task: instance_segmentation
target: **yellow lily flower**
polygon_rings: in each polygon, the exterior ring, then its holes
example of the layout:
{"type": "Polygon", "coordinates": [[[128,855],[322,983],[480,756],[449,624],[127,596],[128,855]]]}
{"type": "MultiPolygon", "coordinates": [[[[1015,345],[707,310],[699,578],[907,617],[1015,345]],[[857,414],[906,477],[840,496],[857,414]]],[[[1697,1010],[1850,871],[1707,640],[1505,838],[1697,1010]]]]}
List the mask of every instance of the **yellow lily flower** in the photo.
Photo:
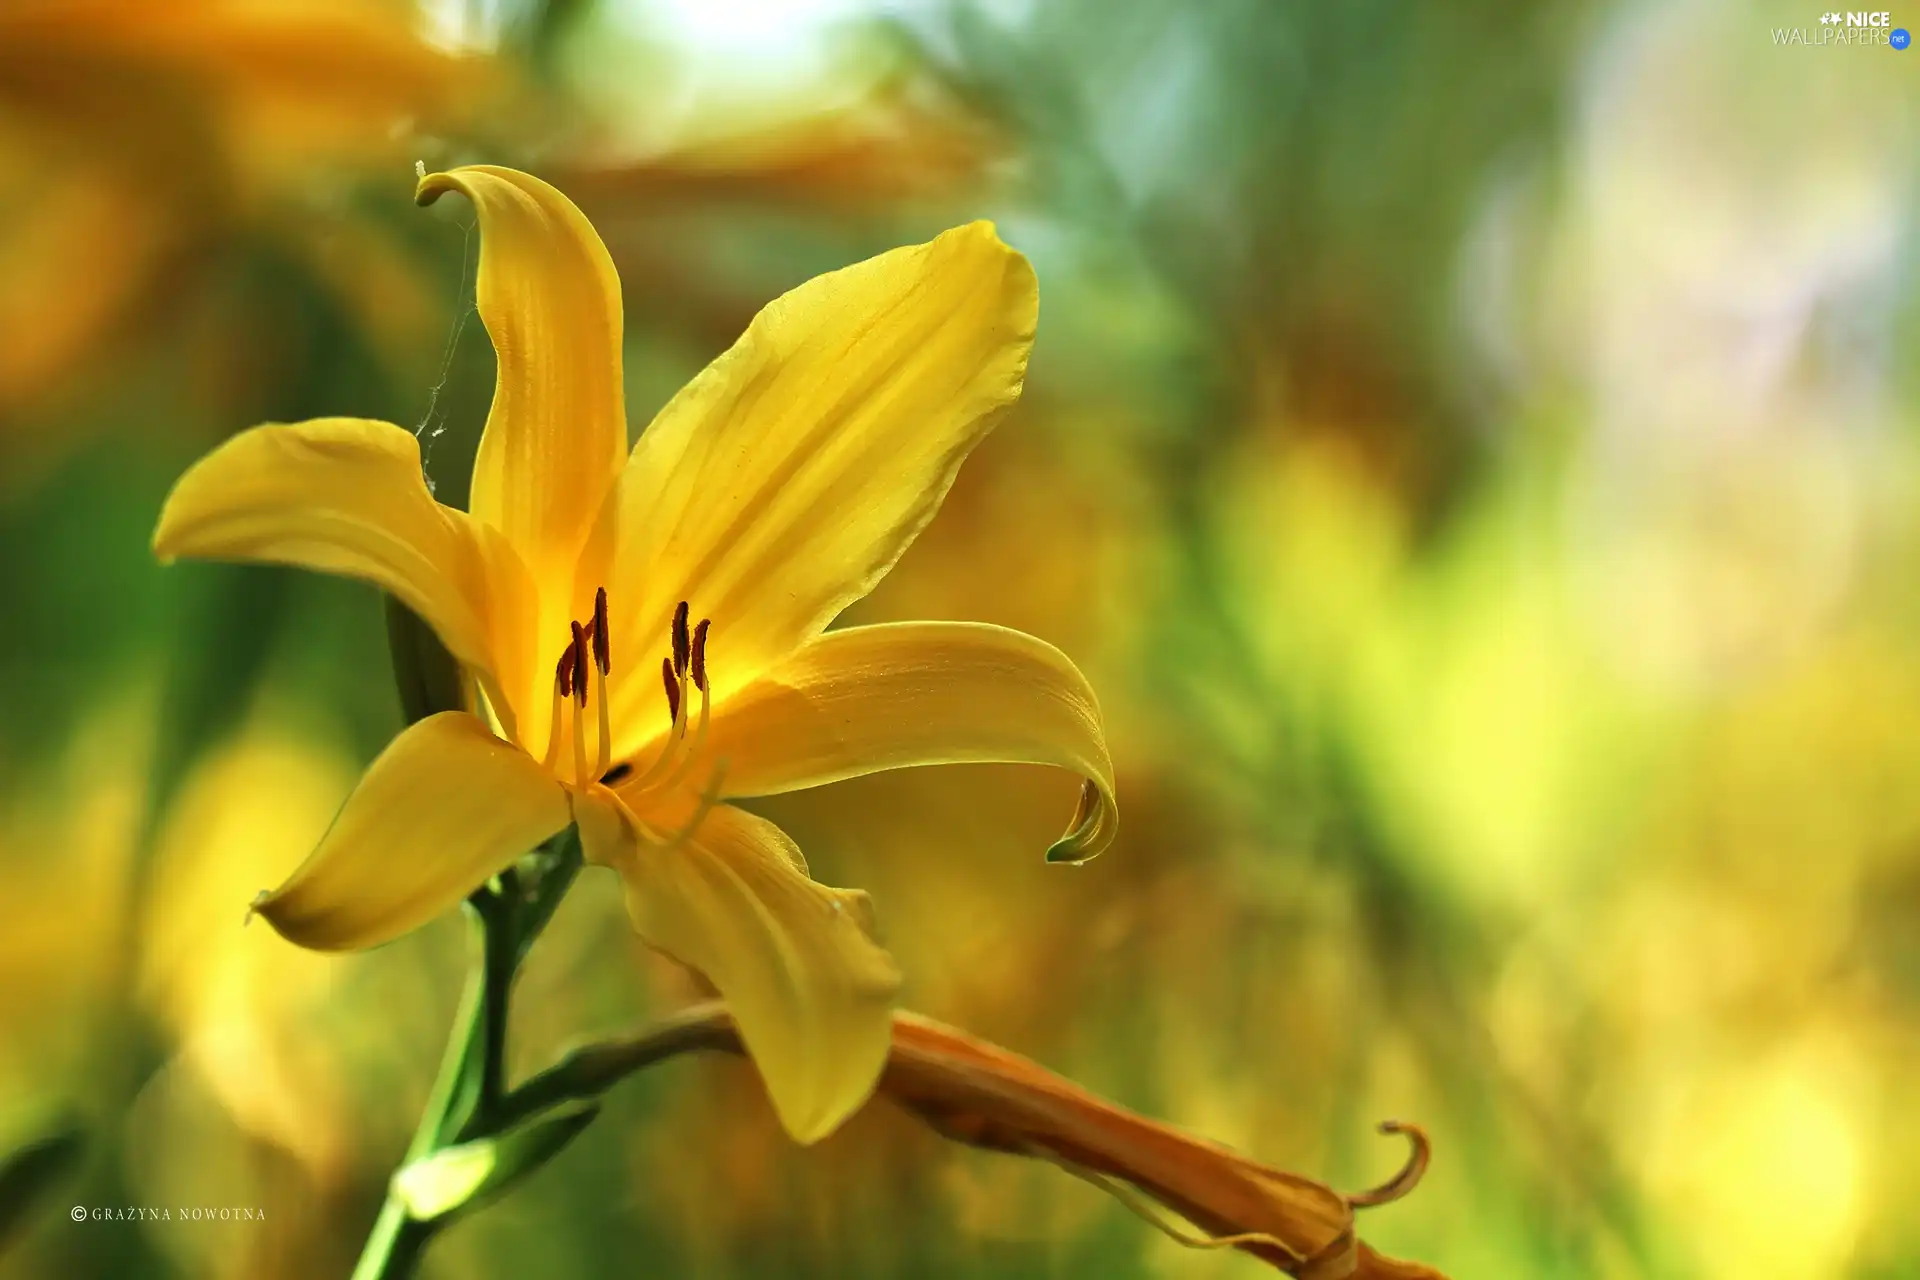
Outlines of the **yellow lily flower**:
{"type": "Polygon", "coordinates": [[[865,895],[814,883],[796,846],[774,823],[725,802],[806,788],[886,769],[949,762],[1030,762],[1066,767],[1084,778],[1079,808],[1051,860],[1082,861],[1108,845],[1116,828],[1112,772],[1094,695],[1074,664],[1043,640],[995,626],[944,621],[825,629],[840,609],[870,591],[934,514],[965,457],[1021,392],[1038,296],[1031,267],[982,221],[812,280],[763,309],[742,338],[665,406],[628,454],[622,389],[620,285],[604,245],[578,208],[549,184],[510,169],[469,167],[422,178],[420,203],[456,189],[476,205],[483,238],[476,300],[499,357],[496,392],[474,466],[470,513],[439,506],[424,485],[416,437],[392,424],[344,418],[259,426],[222,444],[178,481],[154,534],[157,555],[291,563],[373,581],[425,617],[473,681],[473,710],[438,713],[410,727],[375,761],[317,850],[257,908],[287,939],[318,950],[377,946],[440,914],[536,844],[577,822],[587,859],[623,876],[634,925],[651,944],[706,974],[728,1001],[785,1128],[802,1143],[823,1137],[868,1096],[886,1058],[897,967],[872,939],[865,895]]]}

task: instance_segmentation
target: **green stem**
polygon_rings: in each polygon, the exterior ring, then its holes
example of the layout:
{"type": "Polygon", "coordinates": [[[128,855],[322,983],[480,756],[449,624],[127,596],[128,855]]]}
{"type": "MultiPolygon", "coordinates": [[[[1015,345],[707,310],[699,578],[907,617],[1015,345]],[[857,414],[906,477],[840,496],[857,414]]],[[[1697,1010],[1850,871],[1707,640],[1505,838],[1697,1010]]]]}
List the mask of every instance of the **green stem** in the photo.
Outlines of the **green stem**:
{"type": "MultiPolygon", "coordinates": [[[[400,1167],[420,1160],[449,1145],[500,1132],[507,1118],[505,1064],[510,995],[517,970],[577,874],[581,861],[576,833],[569,830],[525,861],[531,880],[512,868],[468,898],[464,908],[476,955],[441,1065],[426,1108],[400,1167]]],[[[402,1200],[390,1189],[351,1280],[398,1280],[411,1275],[441,1220],[422,1222],[410,1217],[402,1200]]]]}
{"type": "Polygon", "coordinates": [[[511,868],[502,874],[497,895],[484,889],[470,901],[481,922],[481,950],[478,974],[480,1009],[469,1066],[467,1096],[458,1101],[435,1145],[440,1146],[464,1137],[486,1123],[504,1089],[505,1051],[509,998],[522,952],[517,927],[518,882],[511,868]]]}
{"type": "Polygon", "coordinates": [[[403,1205],[390,1193],[370,1234],[358,1264],[352,1274],[352,1280],[382,1280],[407,1276],[413,1272],[431,1234],[431,1225],[410,1219],[403,1205]]]}
{"type": "Polygon", "coordinates": [[[503,1127],[570,1101],[593,1101],[631,1074],[687,1052],[713,1051],[742,1052],[740,1037],[723,1003],[715,1001],[689,1007],[634,1035],[577,1048],[553,1066],[534,1075],[500,1101],[498,1115],[503,1127]]]}
{"type": "MultiPolygon", "coordinates": [[[[493,1056],[504,1033],[505,991],[501,987],[497,955],[501,950],[500,909],[490,890],[482,889],[469,899],[464,910],[479,953],[479,962],[470,972],[439,1073],[402,1165],[421,1158],[442,1146],[457,1131],[482,1095],[485,1059],[493,1056]]],[[[390,1189],[351,1280],[397,1280],[412,1274],[435,1226],[411,1219],[399,1198],[390,1189]]]]}

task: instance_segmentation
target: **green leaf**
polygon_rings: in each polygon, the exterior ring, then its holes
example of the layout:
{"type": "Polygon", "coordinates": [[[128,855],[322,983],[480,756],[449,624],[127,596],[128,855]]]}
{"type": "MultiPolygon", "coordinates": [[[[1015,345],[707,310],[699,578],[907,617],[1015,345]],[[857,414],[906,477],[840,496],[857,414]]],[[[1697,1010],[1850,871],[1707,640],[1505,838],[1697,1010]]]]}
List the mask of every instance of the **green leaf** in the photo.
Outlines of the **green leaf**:
{"type": "Polygon", "coordinates": [[[412,610],[390,595],[385,598],[389,644],[395,678],[406,723],[410,725],[439,712],[465,708],[465,699],[458,664],[426,623],[412,610]]]}
{"type": "Polygon", "coordinates": [[[252,703],[251,695],[267,668],[299,587],[291,569],[274,565],[198,564],[179,570],[182,597],[180,619],[160,717],[162,736],[154,766],[153,796],[148,808],[148,822],[157,822],[200,757],[234,731],[252,703]]]}
{"type": "Polygon", "coordinates": [[[438,1150],[399,1169],[392,1179],[392,1191],[413,1220],[434,1222],[489,1201],[554,1157],[598,1115],[599,1104],[574,1102],[545,1111],[501,1133],[438,1150]]]}
{"type": "Polygon", "coordinates": [[[0,1163],[0,1251],[28,1220],[33,1206],[42,1201],[52,1185],[76,1166],[85,1144],[85,1133],[76,1125],[68,1124],[8,1154],[0,1163]]]}

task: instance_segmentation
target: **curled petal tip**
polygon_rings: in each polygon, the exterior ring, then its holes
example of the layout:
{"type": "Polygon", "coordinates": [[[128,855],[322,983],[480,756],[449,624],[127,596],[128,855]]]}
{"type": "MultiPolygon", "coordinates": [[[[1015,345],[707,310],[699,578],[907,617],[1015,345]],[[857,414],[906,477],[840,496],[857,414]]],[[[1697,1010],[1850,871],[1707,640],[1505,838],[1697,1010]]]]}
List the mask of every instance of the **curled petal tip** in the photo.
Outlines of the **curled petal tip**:
{"type": "Polygon", "coordinates": [[[430,206],[445,192],[454,188],[458,184],[451,173],[445,171],[423,172],[424,166],[419,166],[414,201],[420,207],[430,206]]]}
{"type": "Polygon", "coordinates": [[[1111,840],[1110,830],[1103,830],[1096,820],[1077,827],[1051,845],[1044,856],[1047,864],[1073,866],[1084,865],[1103,853],[1111,840]]]}
{"type": "Polygon", "coordinates": [[[1083,782],[1081,795],[1069,832],[1048,848],[1045,859],[1049,864],[1080,865],[1099,855],[1111,843],[1115,828],[1115,813],[1111,798],[1098,782],[1088,779],[1083,782]]]}
{"type": "Polygon", "coordinates": [[[1070,836],[1058,841],[1048,848],[1044,859],[1048,864],[1073,866],[1084,865],[1096,855],[1085,850],[1082,843],[1070,836]]]}
{"type": "Polygon", "coordinates": [[[1431,1143],[1421,1126],[1407,1122],[1388,1120],[1378,1124],[1378,1131],[1384,1135],[1405,1134],[1412,1147],[1404,1165],[1392,1178],[1372,1189],[1347,1197],[1349,1204],[1355,1208],[1376,1207],[1402,1198],[1415,1189],[1423,1177],[1431,1158],[1431,1143]]]}

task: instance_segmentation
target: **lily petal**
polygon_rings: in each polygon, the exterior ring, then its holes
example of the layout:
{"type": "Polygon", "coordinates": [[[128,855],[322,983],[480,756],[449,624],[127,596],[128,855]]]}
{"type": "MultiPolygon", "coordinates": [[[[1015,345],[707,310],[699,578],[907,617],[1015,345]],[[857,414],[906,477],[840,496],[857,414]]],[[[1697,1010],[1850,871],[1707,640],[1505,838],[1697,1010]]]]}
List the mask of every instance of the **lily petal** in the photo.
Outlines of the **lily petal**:
{"type": "Polygon", "coordinates": [[[968,762],[1039,763],[1071,769],[1084,779],[1080,808],[1065,836],[1048,851],[1049,861],[1079,862],[1097,855],[1111,842],[1118,825],[1112,766],[1094,693],[1082,673],[1055,647],[1024,633],[983,623],[911,622],[841,629],[825,633],[715,709],[707,752],[725,763],[725,795],[771,795],[899,767],[968,762]]]}
{"type": "Polygon", "coordinates": [[[284,884],[255,906],[284,938],[311,949],[329,951],[368,948],[392,940],[439,915],[572,820],[566,795],[559,783],[522,751],[497,737],[476,717],[457,711],[431,716],[406,729],[373,763],[316,849],[284,884]]]}
{"type": "MultiPolygon", "coordinates": [[[[997,238],[991,223],[978,222],[809,281],[765,307],[738,342],[674,398],[643,433],[620,481],[613,541],[614,633],[655,641],[681,598],[713,623],[710,668],[721,692],[738,686],[820,631],[843,607],[869,592],[933,516],[966,456],[1019,395],[1037,318],[1037,286],[1029,263],[997,238]]],[[[619,691],[616,719],[631,723],[639,706],[655,692],[637,669],[619,691]]]]}
{"type": "Polygon", "coordinates": [[[893,959],[870,938],[871,910],[865,894],[822,886],[808,878],[799,850],[782,830],[763,818],[723,804],[707,814],[691,838],[678,847],[640,842],[618,861],[634,926],[648,942],[706,975],[728,1002],[785,1130],[798,1142],[811,1143],[829,1134],[870,1096],[888,1055],[891,1030],[891,1002],[901,980],[893,959]]]}
{"type": "MultiPolygon", "coordinates": [[[[415,196],[425,206],[450,189],[468,196],[477,210],[481,237],[476,302],[497,354],[496,390],[474,465],[469,511],[506,535],[539,581],[572,584],[574,562],[621,467],[627,444],[621,364],[622,310],[619,280],[605,246],[582,212],[555,187],[524,173],[487,165],[424,175],[415,196]]],[[[576,602],[560,599],[553,606],[564,611],[576,602]]]]}
{"type": "Polygon", "coordinates": [[[333,418],[256,427],[229,439],[193,465],[177,482],[162,509],[152,542],[162,561],[185,558],[289,564],[367,580],[392,593],[425,619],[459,661],[485,678],[521,668],[526,643],[517,621],[528,616],[532,587],[524,567],[501,537],[465,514],[437,503],[425,488],[417,438],[393,423],[333,418]]]}

